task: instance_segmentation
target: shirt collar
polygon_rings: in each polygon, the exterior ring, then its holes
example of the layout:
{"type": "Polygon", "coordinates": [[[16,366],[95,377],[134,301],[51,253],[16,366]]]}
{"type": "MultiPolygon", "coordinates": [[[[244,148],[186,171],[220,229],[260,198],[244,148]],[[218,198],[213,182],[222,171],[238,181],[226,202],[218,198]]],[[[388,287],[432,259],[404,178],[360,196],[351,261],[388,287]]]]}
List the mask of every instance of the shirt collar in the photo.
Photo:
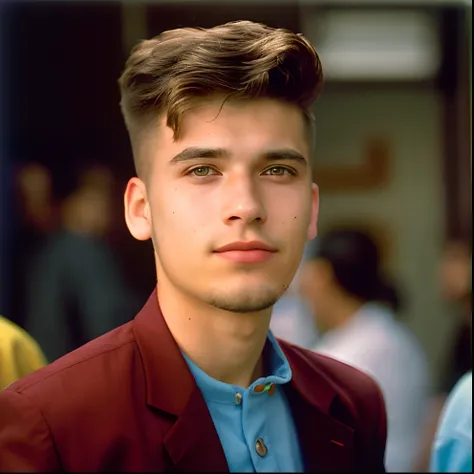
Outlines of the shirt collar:
{"type": "Polygon", "coordinates": [[[270,330],[269,329],[265,346],[263,353],[265,358],[266,365],[271,373],[256,380],[246,389],[235,385],[229,384],[216,380],[208,375],[195,364],[191,360],[182,350],[181,352],[206,402],[215,402],[235,405],[237,392],[242,396],[247,392],[253,391],[257,385],[268,386],[275,384],[279,385],[287,383],[291,380],[292,374],[290,366],[287,359],[270,330]]]}

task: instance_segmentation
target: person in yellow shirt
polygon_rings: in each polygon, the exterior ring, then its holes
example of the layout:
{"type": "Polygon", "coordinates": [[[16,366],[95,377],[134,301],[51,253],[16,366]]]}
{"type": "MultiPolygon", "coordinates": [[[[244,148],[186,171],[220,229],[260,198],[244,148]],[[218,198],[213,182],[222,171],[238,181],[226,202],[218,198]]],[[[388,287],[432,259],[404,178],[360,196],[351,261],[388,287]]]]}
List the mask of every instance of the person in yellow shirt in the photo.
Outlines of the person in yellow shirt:
{"type": "Polygon", "coordinates": [[[47,361],[41,349],[35,340],[23,329],[4,317],[0,316],[0,390],[26,375],[46,365],[47,361]]]}

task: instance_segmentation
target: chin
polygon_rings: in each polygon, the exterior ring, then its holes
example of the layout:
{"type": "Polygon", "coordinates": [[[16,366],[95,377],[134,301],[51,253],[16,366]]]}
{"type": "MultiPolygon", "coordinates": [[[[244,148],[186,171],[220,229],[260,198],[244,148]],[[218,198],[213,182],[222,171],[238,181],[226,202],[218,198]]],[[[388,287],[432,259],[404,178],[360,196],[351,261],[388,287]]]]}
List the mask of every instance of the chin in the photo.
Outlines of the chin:
{"type": "Polygon", "coordinates": [[[238,313],[247,313],[263,311],[272,307],[279,299],[287,287],[280,285],[269,285],[265,286],[253,285],[242,285],[241,288],[230,291],[217,291],[209,293],[206,298],[207,303],[215,307],[226,311],[238,313]]]}

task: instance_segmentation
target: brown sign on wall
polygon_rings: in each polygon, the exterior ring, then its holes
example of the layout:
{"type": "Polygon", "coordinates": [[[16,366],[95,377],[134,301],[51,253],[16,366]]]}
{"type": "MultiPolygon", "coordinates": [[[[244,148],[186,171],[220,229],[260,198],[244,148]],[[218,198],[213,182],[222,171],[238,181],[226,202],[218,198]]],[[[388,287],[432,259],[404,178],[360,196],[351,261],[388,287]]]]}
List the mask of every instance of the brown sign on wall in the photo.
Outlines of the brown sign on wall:
{"type": "Polygon", "coordinates": [[[346,166],[340,164],[333,166],[324,164],[315,166],[313,172],[313,181],[318,184],[322,192],[341,192],[364,191],[383,188],[388,184],[390,177],[390,144],[388,140],[383,138],[373,138],[366,141],[362,163],[356,165],[352,164],[346,166]]]}

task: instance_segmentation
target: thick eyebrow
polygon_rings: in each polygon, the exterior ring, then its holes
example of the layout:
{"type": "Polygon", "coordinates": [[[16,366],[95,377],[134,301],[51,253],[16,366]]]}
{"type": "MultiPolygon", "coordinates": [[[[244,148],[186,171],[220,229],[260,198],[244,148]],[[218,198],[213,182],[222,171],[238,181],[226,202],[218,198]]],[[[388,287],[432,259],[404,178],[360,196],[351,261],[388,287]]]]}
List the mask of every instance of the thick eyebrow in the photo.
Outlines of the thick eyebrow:
{"type": "MultiPolygon", "coordinates": [[[[228,150],[220,148],[208,148],[190,147],[185,149],[172,158],[170,163],[174,164],[186,161],[198,159],[209,159],[226,158],[231,156],[231,154],[228,150]]],[[[307,166],[308,162],[307,159],[300,153],[295,150],[288,148],[278,149],[265,151],[262,156],[265,161],[296,161],[307,166]]]]}
{"type": "Polygon", "coordinates": [[[271,150],[264,153],[263,154],[264,159],[268,161],[295,161],[300,163],[306,165],[308,164],[308,160],[300,153],[295,150],[291,149],[274,149],[276,150],[271,150]]]}
{"type": "Polygon", "coordinates": [[[202,158],[206,159],[221,158],[229,156],[229,152],[227,150],[219,148],[214,149],[208,148],[189,147],[185,149],[176,155],[169,163],[176,163],[202,158]]]}

